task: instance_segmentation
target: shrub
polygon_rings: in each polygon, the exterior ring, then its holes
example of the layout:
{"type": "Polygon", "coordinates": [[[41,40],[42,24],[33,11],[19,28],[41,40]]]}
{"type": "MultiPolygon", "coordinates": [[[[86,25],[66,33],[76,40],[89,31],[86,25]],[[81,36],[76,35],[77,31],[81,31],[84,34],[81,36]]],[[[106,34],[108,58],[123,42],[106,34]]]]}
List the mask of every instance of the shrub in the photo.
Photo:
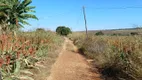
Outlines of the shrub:
{"type": "Polygon", "coordinates": [[[36,31],[43,31],[44,33],[45,29],[43,28],[37,28],[36,31]]]}
{"type": "MultiPolygon", "coordinates": [[[[128,36],[93,36],[89,36],[89,37],[87,40],[79,38],[74,38],[75,41],[76,39],[76,45],[79,45],[79,49],[80,47],[82,52],[83,50],[84,55],[88,58],[92,58],[95,62],[95,67],[99,68],[100,69],[99,71],[104,75],[112,78],[111,80],[141,80],[142,74],[142,55],[141,53],[142,49],[142,45],[141,40],[142,38],[138,36],[134,37],[128,36]]],[[[107,79],[105,80],[110,80],[110,79],[105,78],[107,79]]]]}
{"type": "Polygon", "coordinates": [[[114,33],[110,36],[129,36],[129,34],[119,33],[114,33]]]}
{"type": "Polygon", "coordinates": [[[57,26],[56,33],[60,35],[66,36],[71,33],[71,31],[69,27],[62,26],[59,26],[58,28],[57,26]]]}
{"type": "Polygon", "coordinates": [[[103,35],[105,34],[101,31],[100,31],[95,34],[95,35],[100,36],[98,35],[103,35]]]}
{"type": "Polygon", "coordinates": [[[117,36],[119,34],[114,33],[110,36],[117,36]]]}
{"type": "Polygon", "coordinates": [[[138,33],[136,32],[132,32],[129,34],[134,35],[138,35],[138,33]]]}

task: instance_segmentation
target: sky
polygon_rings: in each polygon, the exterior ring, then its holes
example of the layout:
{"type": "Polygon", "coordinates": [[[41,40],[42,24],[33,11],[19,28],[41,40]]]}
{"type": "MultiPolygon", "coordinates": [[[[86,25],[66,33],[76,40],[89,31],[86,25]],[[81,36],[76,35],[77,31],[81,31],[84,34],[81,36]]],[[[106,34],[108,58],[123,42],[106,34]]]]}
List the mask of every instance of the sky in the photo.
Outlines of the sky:
{"type": "Polygon", "coordinates": [[[25,26],[24,30],[34,30],[37,28],[43,28],[47,30],[48,29],[54,31],[55,31],[58,26],[65,26],[69,27],[74,31],[81,31],[85,30],[83,13],[82,10],[82,6],[85,6],[88,30],[97,30],[114,29],[127,28],[131,28],[139,26],[142,26],[142,0],[31,0],[33,1],[31,5],[36,7],[35,9],[36,13],[33,13],[40,19],[38,20],[31,20],[33,19],[28,20],[31,25],[32,26],[25,26]]]}

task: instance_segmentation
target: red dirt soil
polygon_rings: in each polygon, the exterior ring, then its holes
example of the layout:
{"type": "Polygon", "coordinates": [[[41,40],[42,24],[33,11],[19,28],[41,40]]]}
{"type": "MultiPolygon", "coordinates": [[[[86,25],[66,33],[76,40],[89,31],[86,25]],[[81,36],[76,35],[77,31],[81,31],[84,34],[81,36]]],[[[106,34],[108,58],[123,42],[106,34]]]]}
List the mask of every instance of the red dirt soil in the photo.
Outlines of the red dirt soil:
{"type": "Polygon", "coordinates": [[[85,58],[77,52],[77,48],[73,45],[72,41],[68,40],[70,39],[65,38],[65,42],[63,48],[63,49],[59,55],[58,59],[57,60],[53,66],[51,70],[51,75],[45,80],[103,80],[100,78],[100,74],[96,73],[91,71],[91,67],[87,61],[87,59],[85,58]]]}

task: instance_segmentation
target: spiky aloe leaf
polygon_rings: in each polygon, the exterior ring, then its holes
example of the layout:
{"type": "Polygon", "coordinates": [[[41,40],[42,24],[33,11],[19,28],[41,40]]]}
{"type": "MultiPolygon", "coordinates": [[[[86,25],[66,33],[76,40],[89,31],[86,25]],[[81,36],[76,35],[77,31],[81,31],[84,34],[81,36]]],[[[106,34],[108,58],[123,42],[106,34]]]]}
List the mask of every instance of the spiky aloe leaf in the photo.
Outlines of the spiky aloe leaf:
{"type": "Polygon", "coordinates": [[[21,70],[20,73],[29,74],[29,75],[33,75],[33,73],[27,70],[21,70]]]}
{"type": "Polygon", "coordinates": [[[19,60],[16,60],[15,71],[14,69],[14,74],[19,74],[21,65],[19,60]]]}
{"type": "Polygon", "coordinates": [[[24,59],[24,61],[28,67],[29,63],[27,59],[24,59]]]}
{"type": "Polygon", "coordinates": [[[18,78],[21,80],[35,80],[31,77],[27,76],[22,76],[18,78]]]}
{"type": "Polygon", "coordinates": [[[1,80],[20,80],[20,79],[14,76],[15,77],[10,77],[12,76],[8,77],[7,77],[1,80]]]}
{"type": "Polygon", "coordinates": [[[36,66],[31,65],[27,67],[33,68],[39,71],[40,72],[41,72],[40,68],[36,66]]]}
{"type": "Polygon", "coordinates": [[[10,78],[4,78],[6,79],[2,79],[5,80],[14,80],[10,78]]]}

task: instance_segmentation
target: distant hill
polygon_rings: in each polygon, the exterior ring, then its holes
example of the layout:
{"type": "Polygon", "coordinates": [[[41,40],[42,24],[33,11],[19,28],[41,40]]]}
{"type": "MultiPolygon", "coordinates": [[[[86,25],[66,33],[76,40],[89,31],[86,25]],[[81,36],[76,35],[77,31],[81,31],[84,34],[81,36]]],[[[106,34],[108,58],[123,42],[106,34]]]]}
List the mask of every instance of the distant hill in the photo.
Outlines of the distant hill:
{"type": "MultiPolygon", "coordinates": [[[[125,28],[123,29],[114,29],[100,30],[88,30],[88,34],[89,33],[93,34],[92,33],[94,34],[99,31],[101,31],[105,34],[110,35],[117,34],[128,35],[132,33],[135,33],[142,34],[142,28],[125,28]]],[[[80,32],[86,32],[84,31],[77,31],[80,32]]]]}

